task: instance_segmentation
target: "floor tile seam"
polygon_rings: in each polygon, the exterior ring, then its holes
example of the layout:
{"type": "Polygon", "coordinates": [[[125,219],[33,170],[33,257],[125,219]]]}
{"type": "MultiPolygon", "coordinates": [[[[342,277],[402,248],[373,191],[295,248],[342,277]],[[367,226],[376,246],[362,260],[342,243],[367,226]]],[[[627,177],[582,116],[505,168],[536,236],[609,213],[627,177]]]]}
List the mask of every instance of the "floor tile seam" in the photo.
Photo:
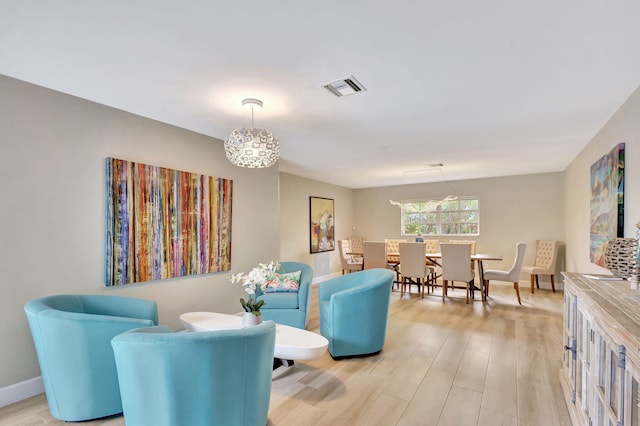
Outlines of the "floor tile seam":
{"type": "MultiPolygon", "coordinates": [[[[447,401],[453,390],[453,388],[457,388],[461,389],[466,390],[480,394],[480,402],[482,399],[482,392],[476,392],[478,391],[462,388],[464,387],[457,386],[452,383],[452,385],[450,389],[444,404],[442,409],[438,420],[436,424],[438,425],[440,424],[440,420],[444,411],[444,407],[446,407],[447,401]]],[[[481,404],[476,408],[478,408],[476,413],[475,424],[477,425],[479,419],[481,408],[481,404]]]]}

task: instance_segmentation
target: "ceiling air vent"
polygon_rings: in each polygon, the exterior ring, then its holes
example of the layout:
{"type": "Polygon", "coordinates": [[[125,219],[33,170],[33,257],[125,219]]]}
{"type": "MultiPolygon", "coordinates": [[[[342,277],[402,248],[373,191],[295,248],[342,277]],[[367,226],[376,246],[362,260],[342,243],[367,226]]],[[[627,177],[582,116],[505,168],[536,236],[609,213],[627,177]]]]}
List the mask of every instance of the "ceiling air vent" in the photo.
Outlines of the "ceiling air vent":
{"type": "Polygon", "coordinates": [[[346,96],[355,94],[367,90],[353,75],[348,77],[331,82],[322,86],[333,94],[338,97],[346,96]]]}

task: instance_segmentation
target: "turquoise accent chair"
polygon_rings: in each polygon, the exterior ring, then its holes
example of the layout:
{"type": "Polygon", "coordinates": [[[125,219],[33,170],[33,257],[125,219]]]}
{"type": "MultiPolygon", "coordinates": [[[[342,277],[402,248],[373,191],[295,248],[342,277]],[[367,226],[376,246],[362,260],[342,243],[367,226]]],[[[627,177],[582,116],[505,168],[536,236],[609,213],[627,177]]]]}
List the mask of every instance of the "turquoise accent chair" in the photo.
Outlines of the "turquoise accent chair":
{"type": "Polygon", "coordinates": [[[276,330],[274,321],[266,321],[256,326],[239,329],[198,332],[173,332],[168,327],[160,326],[129,331],[113,338],[112,342],[119,378],[126,426],[247,426],[266,425],[271,392],[273,360],[276,330]]]}
{"type": "Polygon", "coordinates": [[[301,278],[298,292],[283,292],[263,293],[258,289],[258,300],[264,300],[265,304],[261,309],[263,319],[268,320],[272,320],[276,323],[304,329],[307,327],[311,295],[311,284],[313,277],[313,271],[311,267],[305,263],[295,262],[281,262],[281,267],[278,273],[284,273],[301,271],[301,278]]]}
{"type": "Polygon", "coordinates": [[[382,349],[385,339],[391,289],[394,278],[393,271],[381,268],[374,268],[337,277],[320,283],[319,288],[320,334],[329,340],[328,349],[333,358],[361,356],[375,354],[382,349]]]}
{"type": "Polygon", "coordinates": [[[159,321],[156,302],[147,300],[105,295],[52,295],[29,301],[24,308],[31,331],[39,363],[51,416],[64,421],[82,421],[122,413],[122,408],[115,362],[110,340],[118,334],[132,329],[156,325],[159,321]]]}

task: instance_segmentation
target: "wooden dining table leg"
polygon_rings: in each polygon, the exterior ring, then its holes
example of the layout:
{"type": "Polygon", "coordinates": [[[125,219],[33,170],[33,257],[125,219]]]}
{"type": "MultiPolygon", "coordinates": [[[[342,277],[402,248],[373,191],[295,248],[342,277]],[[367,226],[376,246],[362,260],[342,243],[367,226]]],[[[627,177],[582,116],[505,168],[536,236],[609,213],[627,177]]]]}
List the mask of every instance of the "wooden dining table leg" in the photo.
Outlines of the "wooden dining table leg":
{"type": "Polygon", "coordinates": [[[484,303],[487,299],[486,289],[484,277],[484,273],[483,264],[482,260],[478,259],[478,261],[477,259],[480,277],[481,292],[482,300],[484,303]]]}

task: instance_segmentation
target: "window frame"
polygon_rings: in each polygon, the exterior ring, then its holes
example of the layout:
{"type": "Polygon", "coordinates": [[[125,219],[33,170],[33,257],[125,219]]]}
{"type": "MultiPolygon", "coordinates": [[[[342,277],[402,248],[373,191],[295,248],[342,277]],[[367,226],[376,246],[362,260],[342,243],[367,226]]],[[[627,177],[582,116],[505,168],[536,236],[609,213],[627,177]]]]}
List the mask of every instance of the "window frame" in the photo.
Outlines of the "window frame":
{"type": "MultiPolygon", "coordinates": [[[[427,198],[421,199],[402,200],[400,208],[401,222],[401,236],[417,236],[419,235],[431,237],[457,237],[472,236],[476,237],[480,235],[480,199],[476,196],[466,196],[462,197],[458,197],[454,200],[432,199],[427,198]],[[471,210],[455,210],[455,212],[474,211],[477,216],[477,233],[442,233],[442,216],[443,218],[442,203],[449,201],[463,201],[465,200],[474,200],[477,204],[477,209],[471,210]],[[436,233],[406,233],[405,221],[407,213],[405,213],[405,205],[417,203],[436,203],[436,209],[432,212],[436,214],[436,233]]],[[[453,223],[459,224],[457,225],[472,223],[459,221],[453,223]]],[[[426,210],[418,213],[423,214],[431,213],[426,210]]]]}

